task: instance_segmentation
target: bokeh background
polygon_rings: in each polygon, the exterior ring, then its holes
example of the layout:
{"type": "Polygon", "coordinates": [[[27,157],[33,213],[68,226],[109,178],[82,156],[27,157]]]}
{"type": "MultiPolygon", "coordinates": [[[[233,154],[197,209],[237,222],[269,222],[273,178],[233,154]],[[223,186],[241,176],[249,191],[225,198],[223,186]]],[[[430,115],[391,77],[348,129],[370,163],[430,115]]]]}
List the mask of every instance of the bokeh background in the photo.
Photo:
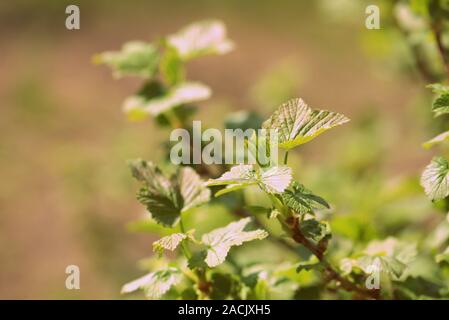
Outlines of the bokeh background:
{"type": "Polygon", "coordinates": [[[428,129],[431,118],[429,96],[419,75],[414,69],[406,46],[399,33],[365,29],[364,1],[325,0],[247,1],[236,0],[218,1],[178,0],[156,1],[18,1],[0,2],[0,298],[77,298],[94,299],[121,298],[119,292],[122,284],[140,275],[135,261],[151,254],[153,234],[130,233],[127,223],[141,216],[142,208],[135,199],[136,186],[129,174],[125,160],[138,157],[157,161],[164,154],[161,144],[168,139],[168,131],[157,130],[151,120],[137,123],[127,121],[121,110],[121,102],[139,87],[140,81],[130,78],[115,81],[106,67],[92,65],[91,56],[98,52],[117,49],[128,40],[152,40],[158,36],[173,32],[193,21],[209,18],[221,19],[227,26],[230,38],[236,42],[236,50],[226,56],[202,58],[189,64],[188,78],[207,83],[213,90],[213,97],[202,104],[196,118],[220,129],[225,115],[240,110],[253,110],[265,116],[286,99],[299,96],[312,106],[345,113],[352,119],[351,123],[326,134],[291,155],[291,161],[306,184],[336,205],[338,218],[332,227],[352,237],[364,237],[368,233],[384,236],[397,229],[397,220],[412,219],[418,224],[428,220],[432,210],[418,184],[418,175],[433,154],[421,148],[421,143],[433,135],[428,129]],[[65,28],[65,7],[70,4],[78,4],[81,11],[81,30],[70,31],[65,28]],[[65,287],[65,267],[72,263],[81,268],[81,290],[68,291],[65,287]],[[375,214],[383,223],[393,217],[394,222],[386,227],[368,226],[355,231],[347,226],[363,222],[367,214],[375,214]],[[385,207],[385,190],[404,196],[385,207]],[[394,209],[397,215],[386,215],[394,209]]]}

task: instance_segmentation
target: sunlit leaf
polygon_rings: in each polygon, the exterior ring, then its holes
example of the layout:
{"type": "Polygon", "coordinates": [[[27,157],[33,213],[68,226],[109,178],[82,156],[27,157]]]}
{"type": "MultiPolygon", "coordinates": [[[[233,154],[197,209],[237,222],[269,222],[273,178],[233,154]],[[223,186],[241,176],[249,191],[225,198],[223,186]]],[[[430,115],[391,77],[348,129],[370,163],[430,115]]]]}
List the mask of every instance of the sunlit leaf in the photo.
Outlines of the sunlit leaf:
{"type": "Polygon", "coordinates": [[[449,138],[449,131],[447,131],[442,133],[428,141],[424,143],[423,142],[423,147],[428,148],[441,143],[448,140],[449,138]]]}
{"type": "Polygon", "coordinates": [[[292,99],[280,106],[272,115],[268,120],[263,123],[263,128],[278,130],[279,138],[279,146],[288,150],[311,140],[320,134],[334,127],[349,122],[348,118],[341,114],[333,112],[321,110],[313,110],[304,103],[303,99],[292,99]]]}
{"type": "Polygon", "coordinates": [[[132,96],[126,99],[123,106],[124,110],[127,114],[135,114],[135,113],[152,115],[153,116],[157,116],[175,107],[185,104],[202,101],[208,99],[211,95],[211,91],[209,87],[198,82],[185,82],[173,87],[163,95],[152,98],[149,100],[145,97],[141,95],[132,96]]]}
{"type": "Polygon", "coordinates": [[[194,23],[184,28],[175,34],[169,36],[167,40],[169,44],[177,49],[181,57],[185,60],[187,60],[205,55],[214,54],[226,54],[234,48],[234,43],[227,38],[225,25],[221,21],[213,20],[207,20],[200,22],[194,23]]]}
{"type": "Polygon", "coordinates": [[[174,251],[181,243],[184,240],[188,237],[188,235],[183,233],[175,233],[168,236],[166,236],[154,242],[153,243],[153,251],[157,252],[160,254],[162,254],[164,250],[174,251]]]}
{"type": "Polygon", "coordinates": [[[290,184],[292,180],[292,172],[290,167],[284,166],[277,166],[269,169],[263,172],[260,179],[263,186],[266,191],[270,193],[282,193],[290,184]]]}
{"type": "Polygon", "coordinates": [[[140,278],[126,284],[122,288],[121,293],[130,293],[139,289],[143,290],[147,299],[153,300],[161,298],[170,288],[180,282],[182,276],[179,270],[175,268],[170,268],[158,271],[150,273],[140,278]]]}
{"type": "Polygon", "coordinates": [[[200,205],[208,201],[210,196],[210,192],[204,185],[204,183],[193,169],[186,167],[181,168],[175,176],[168,178],[164,176],[157,166],[151,162],[147,162],[139,159],[139,160],[130,161],[130,167],[135,178],[145,184],[140,190],[138,194],[138,198],[141,203],[145,205],[152,216],[157,222],[167,226],[173,226],[179,219],[181,213],[200,205]]]}
{"type": "Polygon", "coordinates": [[[177,182],[183,201],[183,206],[181,211],[184,212],[192,208],[200,205],[209,201],[210,197],[210,189],[204,187],[204,182],[196,172],[190,167],[183,167],[179,172],[177,182]]]}
{"type": "Polygon", "coordinates": [[[208,246],[207,254],[205,261],[209,267],[214,267],[224,262],[229,251],[232,246],[239,246],[248,241],[259,239],[263,239],[268,236],[267,232],[260,229],[252,231],[244,231],[245,227],[250,223],[251,219],[249,218],[245,218],[231,223],[225,227],[214,230],[213,231],[202,236],[202,242],[208,246]]]}
{"type": "Polygon", "coordinates": [[[434,157],[429,165],[425,169],[421,177],[421,184],[424,188],[426,195],[432,200],[439,200],[444,198],[449,195],[449,162],[445,158],[441,157],[434,157]]]}
{"type": "Polygon", "coordinates": [[[275,166],[261,173],[257,172],[252,165],[245,165],[241,164],[231,168],[230,170],[217,179],[210,179],[207,183],[208,186],[226,185],[226,188],[217,192],[216,196],[218,196],[228,192],[239,190],[247,186],[257,184],[267,192],[272,193],[281,193],[288,187],[292,179],[291,168],[285,166],[279,167],[275,166]]]}
{"type": "Polygon", "coordinates": [[[397,239],[390,237],[382,241],[377,241],[377,240],[370,242],[364,251],[360,255],[358,258],[352,259],[347,258],[342,260],[340,267],[345,274],[349,274],[355,268],[359,269],[368,274],[372,273],[373,266],[379,270],[379,271],[389,275],[393,280],[400,281],[404,280],[402,277],[408,266],[415,258],[417,254],[416,248],[416,244],[398,241],[397,239]]]}
{"type": "Polygon", "coordinates": [[[157,71],[159,60],[159,52],[157,47],[152,44],[139,41],[132,41],[134,42],[129,42],[123,45],[121,51],[109,51],[96,55],[93,59],[95,63],[101,64],[105,64],[111,67],[115,76],[134,75],[149,78],[153,77],[157,71]]]}

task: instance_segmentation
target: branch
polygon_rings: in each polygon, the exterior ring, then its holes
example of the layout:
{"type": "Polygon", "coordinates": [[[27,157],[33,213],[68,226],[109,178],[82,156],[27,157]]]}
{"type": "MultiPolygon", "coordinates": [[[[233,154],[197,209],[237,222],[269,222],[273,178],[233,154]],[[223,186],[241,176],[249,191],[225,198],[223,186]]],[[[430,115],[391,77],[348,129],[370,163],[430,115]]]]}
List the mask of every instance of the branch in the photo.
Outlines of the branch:
{"type": "Polygon", "coordinates": [[[431,26],[437,45],[438,51],[440,55],[443,64],[446,70],[447,77],[449,78],[449,62],[446,54],[446,50],[443,43],[442,38],[442,25],[440,21],[436,21],[431,24],[431,26]]]}
{"type": "Polygon", "coordinates": [[[302,245],[308,249],[313,255],[315,255],[324,266],[324,272],[328,275],[329,279],[334,280],[344,289],[347,291],[354,292],[365,298],[376,299],[380,298],[379,294],[379,290],[371,290],[361,287],[345,278],[339,274],[336,270],[327,260],[324,255],[325,250],[326,250],[325,246],[316,245],[306,238],[302,232],[299,227],[299,218],[290,217],[286,222],[292,233],[292,238],[298,243],[302,245]]]}

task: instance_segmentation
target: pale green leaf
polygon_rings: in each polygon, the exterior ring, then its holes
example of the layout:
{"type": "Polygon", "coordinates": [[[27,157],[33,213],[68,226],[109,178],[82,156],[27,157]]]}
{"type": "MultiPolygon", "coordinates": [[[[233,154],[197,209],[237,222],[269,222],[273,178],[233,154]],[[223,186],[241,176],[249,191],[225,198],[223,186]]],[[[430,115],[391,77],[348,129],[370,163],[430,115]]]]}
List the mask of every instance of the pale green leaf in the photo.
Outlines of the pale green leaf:
{"type": "Polygon", "coordinates": [[[241,164],[231,168],[230,170],[217,179],[210,179],[207,183],[208,186],[226,185],[227,187],[216,193],[216,196],[229,192],[238,190],[250,185],[257,184],[267,192],[272,193],[281,193],[288,187],[292,179],[291,168],[285,166],[279,167],[273,167],[261,173],[257,172],[252,165],[247,165],[241,164]]]}
{"type": "Polygon", "coordinates": [[[139,159],[130,162],[130,166],[134,177],[145,185],[140,190],[138,194],[139,201],[146,206],[151,215],[157,222],[167,226],[173,226],[179,219],[181,213],[200,205],[208,201],[210,197],[210,191],[205,187],[203,182],[194,170],[188,167],[184,167],[179,170],[176,175],[169,178],[165,177],[159,169],[153,163],[144,161],[139,159]]]}
{"type": "Polygon", "coordinates": [[[216,179],[210,179],[207,183],[208,186],[228,185],[241,184],[254,184],[257,180],[257,176],[255,171],[252,165],[239,164],[239,165],[234,166],[227,172],[226,172],[220,177],[216,179]]]}
{"type": "Polygon", "coordinates": [[[180,282],[182,276],[179,270],[171,267],[171,268],[150,273],[142,277],[124,285],[121,291],[122,294],[126,293],[130,293],[140,289],[144,290],[146,298],[152,300],[158,299],[162,297],[173,286],[180,282]]]}
{"type": "Polygon", "coordinates": [[[199,82],[185,82],[172,87],[169,91],[161,96],[159,96],[149,99],[141,95],[135,95],[126,99],[123,106],[125,113],[132,115],[138,113],[139,115],[144,114],[155,116],[157,116],[169,110],[181,105],[206,100],[211,96],[211,91],[209,87],[199,82]]]}
{"type": "Polygon", "coordinates": [[[258,239],[263,239],[268,236],[267,232],[260,229],[252,231],[244,231],[245,228],[251,220],[250,218],[245,218],[231,223],[225,227],[214,230],[213,231],[202,236],[202,242],[208,246],[207,253],[205,261],[209,267],[214,267],[224,262],[227,255],[232,246],[239,246],[246,242],[258,239]]]}
{"type": "Polygon", "coordinates": [[[433,147],[433,146],[441,143],[448,140],[449,138],[449,130],[438,135],[430,140],[423,143],[423,147],[428,148],[433,147]]]}
{"type": "Polygon", "coordinates": [[[210,197],[210,190],[204,186],[204,182],[196,172],[190,167],[184,167],[179,170],[177,182],[181,196],[183,200],[183,206],[181,211],[184,212],[194,207],[196,207],[209,201],[210,197]]]}
{"type": "Polygon", "coordinates": [[[157,71],[159,60],[159,52],[157,47],[152,44],[139,41],[132,41],[123,45],[121,51],[109,51],[96,55],[93,59],[95,63],[109,65],[113,70],[115,76],[120,77],[124,75],[134,75],[149,78],[153,77],[157,71]]]}
{"type": "Polygon", "coordinates": [[[377,240],[370,242],[364,251],[362,252],[358,258],[351,259],[347,258],[342,260],[340,267],[345,274],[351,273],[354,269],[358,269],[368,274],[372,271],[372,267],[376,266],[379,271],[389,275],[393,280],[400,281],[404,280],[403,276],[409,265],[415,258],[417,254],[416,244],[412,243],[402,242],[394,238],[390,237],[382,241],[377,240]]]}
{"type": "Polygon", "coordinates": [[[205,55],[214,54],[226,54],[234,48],[233,42],[228,39],[225,25],[221,21],[213,20],[206,20],[188,25],[175,34],[169,36],[167,40],[169,44],[177,49],[180,56],[185,60],[187,60],[205,55]]]}
{"type": "Polygon", "coordinates": [[[437,263],[441,263],[444,262],[449,263],[449,247],[448,247],[440,254],[436,255],[435,259],[437,263]]]}
{"type": "Polygon", "coordinates": [[[446,86],[439,83],[433,83],[435,84],[430,84],[426,86],[426,87],[431,89],[434,93],[439,94],[449,93],[449,86],[446,86]]]}
{"type": "Polygon", "coordinates": [[[292,99],[280,106],[272,115],[268,120],[263,123],[263,128],[278,130],[279,138],[279,146],[287,150],[299,145],[303,144],[311,140],[320,134],[336,126],[346,123],[350,120],[343,115],[338,113],[322,110],[313,110],[304,103],[303,99],[292,99]]]}
{"type": "Polygon", "coordinates": [[[262,173],[260,178],[262,186],[267,192],[272,193],[282,193],[290,184],[292,180],[292,172],[290,167],[284,166],[275,166],[262,173]]]}
{"type": "Polygon", "coordinates": [[[449,172],[449,162],[445,158],[441,157],[434,157],[429,165],[425,169],[421,177],[421,184],[424,188],[426,195],[432,200],[439,200],[444,198],[449,195],[449,180],[448,176],[449,172]]]}
{"type": "Polygon", "coordinates": [[[166,236],[154,242],[153,243],[153,251],[162,254],[164,250],[174,251],[179,245],[184,240],[188,237],[188,235],[183,233],[175,233],[168,236],[166,236]]]}

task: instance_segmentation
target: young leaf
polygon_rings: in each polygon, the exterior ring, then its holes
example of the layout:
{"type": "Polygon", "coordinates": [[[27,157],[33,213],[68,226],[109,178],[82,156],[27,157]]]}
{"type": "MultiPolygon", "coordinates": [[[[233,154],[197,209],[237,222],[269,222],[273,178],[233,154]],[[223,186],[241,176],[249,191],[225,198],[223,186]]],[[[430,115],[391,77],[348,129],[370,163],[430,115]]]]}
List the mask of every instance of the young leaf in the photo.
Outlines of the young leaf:
{"type": "Polygon", "coordinates": [[[441,143],[448,140],[449,138],[449,131],[447,131],[442,133],[428,141],[424,143],[423,142],[423,147],[428,148],[433,147],[433,146],[441,143]]]}
{"type": "Polygon", "coordinates": [[[306,238],[311,239],[317,242],[318,242],[331,234],[330,227],[328,223],[315,220],[316,219],[307,219],[309,220],[305,220],[300,223],[299,227],[301,231],[306,237],[306,238]]]}
{"type": "Polygon", "coordinates": [[[146,298],[152,300],[158,299],[162,297],[170,288],[180,282],[181,278],[181,274],[179,270],[175,268],[171,267],[170,268],[150,273],[142,277],[124,285],[122,288],[121,293],[129,293],[140,289],[144,290],[146,298]]]}
{"type": "Polygon", "coordinates": [[[179,54],[182,59],[187,60],[198,57],[211,54],[226,54],[234,48],[234,43],[227,38],[225,25],[221,21],[213,20],[208,20],[206,21],[198,22],[190,25],[184,28],[175,34],[169,36],[167,40],[169,44],[177,49],[179,54]]]}
{"type": "Polygon", "coordinates": [[[446,93],[442,94],[435,99],[432,106],[432,110],[435,114],[436,117],[441,115],[449,113],[449,93],[446,93]]]}
{"type": "Polygon", "coordinates": [[[184,64],[179,55],[177,49],[169,45],[165,47],[165,51],[161,59],[159,67],[162,75],[166,81],[170,85],[175,85],[182,82],[184,80],[185,76],[184,64]]]}
{"type": "Polygon", "coordinates": [[[139,41],[135,41],[124,44],[121,50],[116,52],[112,51],[104,52],[93,57],[94,62],[98,64],[106,64],[112,68],[116,77],[120,77],[126,75],[133,75],[147,78],[151,78],[155,75],[159,61],[159,51],[157,47],[152,44],[139,41]]]}
{"type": "Polygon", "coordinates": [[[292,172],[290,167],[284,166],[277,166],[269,169],[261,174],[261,183],[264,189],[269,193],[282,193],[290,184],[292,180],[292,172]]]}
{"type": "Polygon", "coordinates": [[[208,246],[207,255],[205,261],[209,267],[214,267],[224,262],[229,251],[232,246],[240,246],[245,242],[258,239],[261,240],[268,236],[267,232],[260,229],[252,231],[244,231],[245,228],[251,220],[250,218],[245,218],[231,223],[225,227],[213,230],[213,231],[202,236],[202,242],[208,246]]]}
{"type": "Polygon", "coordinates": [[[443,253],[436,255],[435,260],[437,263],[441,263],[444,262],[449,263],[449,247],[447,247],[444,251],[443,253]]]}
{"type": "Polygon", "coordinates": [[[248,165],[240,164],[231,168],[230,171],[226,172],[220,177],[216,179],[211,179],[205,184],[208,186],[213,186],[226,185],[226,188],[219,191],[214,195],[217,197],[224,194],[229,192],[238,190],[250,185],[257,183],[257,175],[252,165],[248,165]]]}
{"type": "Polygon", "coordinates": [[[282,105],[274,112],[270,118],[263,123],[263,128],[268,129],[277,129],[279,134],[279,146],[288,150],[311,140],[320,134],[334,127],[349,122],[348,118],[341,114],[333,112],[321,110],[313,110],[307,106],[302,99],[292,99],[282,105]]]}
{"type": "Polygon", "coordinates": [[[408,266],[415,258],[417,253],[415,244],[411,243],[401,242],[394,238],[390,237],[382,241],[371,241],[358,259],[343,259],[341,268],[346,274],[351,272],[355,267],[366,273],[370,273],[373,266],[377,266],[380,272],[383,272],[389,275],[393,280],[400,281],[405,280],[401,278],[408,266]]]}
{"type": "Polygon", "coordinates": [[[434,157],[429,165],[425,169],[421,177],[421,184],[424,188],[426,195],[432,200],[439,200],[444,198],[449,195],[449,162],[445,158],[441,157],[434,157]]]}
{"type": "Polygon", "coordinates": [[[180,243],[188,237],[188,235],[183,233],[175,233],[168,236],[166,236],[162,238],[157,241],[153,242],[153,251],[162,254],[164,250],[168,250],[173,251],[178,247],[180,243]]]}
{"type": "Polygon", "coordinates": [[[179,188],[183,202],[183,206],[181,212],[185,212],[192,208],[200,205],[209,201],[210,197],[210,189],[204,187],[204,182],[196,172],[190,167],[183,167],[179,172],[177,180],[177,184],[179,188]]]}
{"type": "Polygon", "coordinates": [[[330,208],[329,204],[322,198],[314,194],[309,190],[307,189],[301,184],[294,182],[291,189],[287,190],[281,195],[285,205],[289,207],[296,212],[300,214],[312,213],[314,209],[326,208],[330,208]]]}
{"type": "Polygon", "coordinates": [[[279,167],[273,167],[259,174],[252,165],[245,165],[241,164],[231,168],[228,172],[224,173],[220,178],[214,179],[210,179],[207,183],[208,186],[226,185],[227,187],[216,193],[216,196],[229,192],[238,190],[250,185],[257,184],[265,191],[271,193],[281,193],[288,187],[292,179],[291,168],[285,166],[279,167]]]}
{"type": "Polygon", "coordinates": [[[435,84],[430,84],[426,86],[426,88],[430,88],[433,92],[433,93],[438,94],[442,94],[449,93],[449,87],[447,86],[445,86],[439,83],[433,83],[435,84]]]}
{"type": "Polygon", "coordinates": [[[157,116],[171,109],[184,104],[206,100],[211,96],[211,91],[209,87],[198,82],[185,82],[172,87],[169,91],[162,95],[147,100],[144,96],[140,95],[131,96],[125,100],[123,108],[128,115],[137,113],[140,114],[146,114],[154,116],[157,116]]]}
{"type": "Polygon", "coordinates": [[[158,168],[153,163],[140,160],[135,160],[130,162],[130,166],[133,174],[136,179],[144,183],[144,187],[139,190],[138,197],[139,201],[146,206],[148,210],[156,221],[166,226],[173,226],[178,220],[181,213],[200,205],[208,201],[210,197],[210,191],[203,185],[204,183],[199,177],[194,170],[188,167],[181,168],[176,176],[170,179],[166,178],[158,168]]]}

